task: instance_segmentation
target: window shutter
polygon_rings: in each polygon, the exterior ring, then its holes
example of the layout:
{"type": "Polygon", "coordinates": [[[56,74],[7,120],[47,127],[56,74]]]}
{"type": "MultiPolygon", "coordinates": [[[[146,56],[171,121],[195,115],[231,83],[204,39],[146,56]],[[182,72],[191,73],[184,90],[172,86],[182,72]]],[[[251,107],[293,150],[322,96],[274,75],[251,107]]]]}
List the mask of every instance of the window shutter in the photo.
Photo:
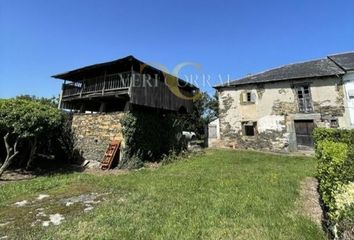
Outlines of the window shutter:
{"type": "Polygon", "coordinates": [[[256,93],[252,92],[251,93],[251,102],[254,103],[256,102],[256,93]]]}

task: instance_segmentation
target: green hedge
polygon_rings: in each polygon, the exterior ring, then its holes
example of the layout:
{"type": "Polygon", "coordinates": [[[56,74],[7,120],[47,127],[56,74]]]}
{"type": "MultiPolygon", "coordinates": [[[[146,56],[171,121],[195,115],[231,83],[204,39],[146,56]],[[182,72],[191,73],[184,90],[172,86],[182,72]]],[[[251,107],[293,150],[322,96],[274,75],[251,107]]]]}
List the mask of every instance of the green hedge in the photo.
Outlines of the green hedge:
{"type": "Polygon", "coordinates": [[[319,180],[319,189],[321,197],[327,209],[331,228],[332,228],[334,235],[339,238],[343,238],[344,235],[354,237],[354,233],[350,230],[354,223],[354,130],[332,129],[316,128],[313,134],[315,142],[316,157],[318,160],[318,171],[317,175],[319,180]]]}
{"type": "Polygon", "coordinates": [[[321,140],[323,141],[318,142],[317,151],[318,167],[318,171],[319,187],[323,202],[332,210],[334,206],[334,196],[339,186],[343,184],[348,182],[347,178],[349,177],[346,171],[343,171],[343,165],[347,159],[348,153],[348,145],[344,143],[330,141],[326,140],[321,140]]]}
{"type": "MultiPolygon", "coordinates": [[[[325,128],[316,128],[313,133],[315,144],[323,140],[326,140],[335,142],[339,142],[344,143],[349,145],[347,146],[354,146],[354,130],[343,129],[325,128]]],[[[353,153],[354,148],[351,148],[349,154],[353,153]]]]}

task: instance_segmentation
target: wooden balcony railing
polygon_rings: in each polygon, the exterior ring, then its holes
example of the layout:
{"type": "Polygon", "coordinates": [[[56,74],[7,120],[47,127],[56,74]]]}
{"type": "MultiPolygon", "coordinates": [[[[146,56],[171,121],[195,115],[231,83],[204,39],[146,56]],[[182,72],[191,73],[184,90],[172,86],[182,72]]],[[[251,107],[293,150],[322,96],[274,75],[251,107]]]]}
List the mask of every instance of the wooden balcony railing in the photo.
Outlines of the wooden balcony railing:
{"type": "Polygon", "coordinates": [[[116,90],[129,88],[131,85],[131,72],[125,72],[123,73],[118,73],[86,79],[80,82],[75,82],[68,84],[63,84],[63,97],[77,96],[81,96],[86,94],[101,93],[103,94],[107,91],[112,91],[116,90]]]}

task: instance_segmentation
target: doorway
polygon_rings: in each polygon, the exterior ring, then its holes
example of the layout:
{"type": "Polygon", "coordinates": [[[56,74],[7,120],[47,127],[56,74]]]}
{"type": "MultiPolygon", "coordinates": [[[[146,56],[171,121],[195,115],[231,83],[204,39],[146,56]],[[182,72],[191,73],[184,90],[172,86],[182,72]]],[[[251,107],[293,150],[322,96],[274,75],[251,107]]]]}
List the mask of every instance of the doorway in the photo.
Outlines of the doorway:
{"type": "Polygon", "coordinates": [[[312,120],[295,120],[294,122],[296,137],[297,146],[298,150],[312,150],[314,145],[312,135],[313,130],[315,127],[314,121],[312,120]]]}

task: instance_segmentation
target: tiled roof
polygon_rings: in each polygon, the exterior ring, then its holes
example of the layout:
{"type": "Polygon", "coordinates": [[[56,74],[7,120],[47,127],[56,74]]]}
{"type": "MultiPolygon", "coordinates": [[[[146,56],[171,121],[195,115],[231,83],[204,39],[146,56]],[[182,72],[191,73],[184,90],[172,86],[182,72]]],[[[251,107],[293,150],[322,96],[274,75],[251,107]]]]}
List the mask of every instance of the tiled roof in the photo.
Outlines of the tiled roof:
{"type": "Polygon", "coordinates": [[[354,52],[349,52],[351,53],[346,53],[334,55],[329,56],[328,58],[329,58],[335,62],[343,69],[346,71],[354,70],[354,52]]]}
{"type": "Polygon", "coordinates": [[[340,54],[330,56],[327,58],[299,63],[291,64],[269,70],[256,74],[248,76],[220,85],[215,86],[215,88],[225,87],[229,87],[248,84],[269,82],[289,80],[297,79],[312,78],[330,76],[341,75],[345,74],[346,71],[354,69],[354,52],[350,53],[340,54]]]}

